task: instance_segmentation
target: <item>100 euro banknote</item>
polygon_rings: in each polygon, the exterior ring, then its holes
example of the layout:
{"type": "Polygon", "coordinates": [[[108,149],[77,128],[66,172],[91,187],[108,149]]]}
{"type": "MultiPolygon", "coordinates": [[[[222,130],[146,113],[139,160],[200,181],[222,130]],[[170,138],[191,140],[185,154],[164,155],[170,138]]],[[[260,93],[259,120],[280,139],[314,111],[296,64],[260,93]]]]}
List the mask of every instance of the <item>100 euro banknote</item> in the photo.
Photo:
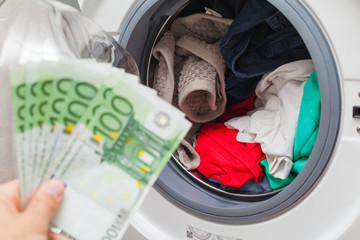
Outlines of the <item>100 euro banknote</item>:
{"type": "Polygon", "coordinates": [[[24,151],[25,139],[25,133],[24,135],[25,127],[25,93],[26,83],[25,85],[26,67],[14,67],[12,70],[10,75],[11,79],[12,105],[14,118],[16,146],[18,173],[20,179],[21,187],[20,185],[21,198],[22,206],[26,200],[26,190],[28,181],[26,180],[28,176],[27,173],[27,161],[26,156],[24,151]]]}
{"type": "Polygon", "coordinates": [[[58,62],[54,65],[47,62],[38,64],[41,71],[37,75],[35,69],[31,68],[31,76],[27,76],[27,67],[17,68],[12,77],[13,106],[18,144],[18,156],[20,176],[24,175],[22,181],[23,188],[27,189],[40,179],[51,175],[60,178],[67,186],[63,202],[51,223],[75,239],[106,239],[111,233],[111,239],[120,239],[129,223],[129,218],[139,206],[169,159],[188,131],[191,125],[183,113],[158,97],[155,91],[140,84],[137,77],[105,64],[80,60],[72,60],[71,65],[67,62],[58,62]],[[35,96],[31,96],[31,104],[36,108],[43,106],[41,114],[37,111],[26,121],[20,113],[26,109],[26,94],[31,89],[35,89],[35,96]],[[24,132],[26,128],[37,128],[30,139],[37,140],[30,143],[24,132]],[[23,150],[24,142],[32,146],[32,152],[23,150]],[[26,163],[29,153],[32,157],[32,164],[26,163]],[[38,88],[46,85],[46,91],[38,88]],[[24,163],[27,168],[38,168],[24,170],[24,163]],[[31,179],[35,182],[26,184],[31,179]],[[79,72],[86,69],[87,73],[79,72]]]}
{"type": "Polygon", "coordinates": [[[61,164],[55,171],[55,175],[61,178],[68,185],[62,209],[71,209],[71,211],[59,211],[53,220],[53,224],[63,229],[70,235],[79,239],[97,239],[106,238],[108,234],[112,234],[113,239],[120,239],[128,224],[130,215],[137,209],[170,157],[186,134],[191,125],[185,118],[184,114],[155,95],[144,90],[138,85],[112,76],[113,79],[107,79],[81,120],[74,129],[67,145],[62,151],[58,160],[61,164]],[[86,220],[75,225],[70,222],[75,217],[86,220]]]}
{"type": "Polygon", "coordinates": [[[86,110],[88,105],[95,96],[102,83],[107,77],[111,70],[111,66],[107,64],[103,64],[92,61],[82,61],[77,63],[72,61],[63,63],[62,68],[58,70],[58,79],[57,84],[54,84],[49,101],[49,106],[46,113],[43,126],[46,145],[39,177],[44,178],[48,177],[52,174],[51,169],[53,165],[56,165],[54,157],[63,147],[67,140],[72,129],[78,122],[83,114],[86,110]],[[67,73],[71,76],[64,77],[67,73]],[[70,74],[68,73],[71,68],[70,74]]]}

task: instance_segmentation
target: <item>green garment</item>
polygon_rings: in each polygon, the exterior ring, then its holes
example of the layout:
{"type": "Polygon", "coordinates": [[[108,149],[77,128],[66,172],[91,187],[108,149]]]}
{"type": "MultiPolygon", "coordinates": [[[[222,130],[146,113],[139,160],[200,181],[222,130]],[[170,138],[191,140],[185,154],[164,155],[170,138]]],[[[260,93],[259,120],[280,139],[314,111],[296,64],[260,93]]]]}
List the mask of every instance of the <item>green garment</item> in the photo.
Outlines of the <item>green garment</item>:
{"type": "Polygon", "coordinates": [[[283,180],[283,179],[276,178],[272,176],[269,172],[269,166],[267,160],[268,159],[265,159],[261,161],[260,166],[261,166],[266,169],[264,171],[269,181],[270,185],[273,190],[279,189],[285,186],[286,186],[292,182],[296,175],[295,175],[291,172],[287,178],[283,180]]]}
{"type": "Polygon", "coordinates": [[[308,159],[313,148],[317,136],[320,119],[321,103],[320,95],[320,91],[316,72],[313,72],[310,76],[305,85],[304,90],[300,111],[297,130],[294,143],[293,158],[294,163],[292,168],[292,172],[298,173],[302,170],[308,159]]]}
{"type": "Polygon", "coordinates": [[[305,165],[312,150],[317,136],[320,118],[321,104],[320,95],[320,91],[316,72],[313,72],[309,77],[309,78],[304,86],[304,90],[300,110],[298,121],[298,125],[294,142],[293,155],[293,164],[292,169],[287,179],[281,180],[283,179],[275,178],[269,173],[269,167],[266,159],[262,160],[260,164],[265,169],[265,173],[269,180],[271,186],[274,190],[279,189],[286,186],[292,182],[295,177],[299,174],[305,165]]]}

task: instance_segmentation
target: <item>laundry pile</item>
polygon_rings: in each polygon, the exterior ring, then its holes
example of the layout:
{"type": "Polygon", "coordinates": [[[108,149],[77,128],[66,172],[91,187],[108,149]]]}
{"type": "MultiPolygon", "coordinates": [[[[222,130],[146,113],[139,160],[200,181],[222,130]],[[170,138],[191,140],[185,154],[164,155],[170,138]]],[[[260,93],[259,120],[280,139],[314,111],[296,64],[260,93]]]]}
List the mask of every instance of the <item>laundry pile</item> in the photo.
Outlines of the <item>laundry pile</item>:
{"type": "Polygon", "coordinates": [[[315,143],[320,117],[320,94],[317,77],[314,66],[306,47],[296,30],[281,12],[265,0],[235,1],[236,15],[223,10],[229,1],[209,1],[215,9],[220,11],[222,15],[206,6],[206,13],[194,13],[176,18],[154,47],[153,54],[155,61],[150,85],[157,90],[158,95],[184,112],[194,125],[174,154],[184,167],[210,184],[226,191],[241,193],[261,193],[279,189],[289,184],[304,167],[315,143]]]}

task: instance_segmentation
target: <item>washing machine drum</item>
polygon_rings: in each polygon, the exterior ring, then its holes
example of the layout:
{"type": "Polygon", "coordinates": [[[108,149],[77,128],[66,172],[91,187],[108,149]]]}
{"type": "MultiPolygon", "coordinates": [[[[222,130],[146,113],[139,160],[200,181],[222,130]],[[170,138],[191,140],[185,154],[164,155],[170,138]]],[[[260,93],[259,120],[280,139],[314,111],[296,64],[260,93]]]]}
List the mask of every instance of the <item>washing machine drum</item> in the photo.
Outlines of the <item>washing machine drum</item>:
{"type": "MultiPolygon", "coordinates": [[[[170,201],[193,214],[203,217],[210,220],[237,223],[252,221],[260,221],[280,213],[292,207],[309,192],[317,183],[327,167],[337,139],[340,123],[340,114],[341,98],[338,74],[333,55],[326,39],[317,23],[312,16],[297,0],[284,1],[280,0],[269,0],[269,2],[282,12],[298,32],[305,44],[313,62],[317,73],[321,95],[321,115],[317,138],[309,159],[302,170],[288,186],[269,192],[253,194],[227,192],[200,180],[187,170],[173,157],[166,166],[155,184],[155,188],[170,201]]],[[[213,11],[222,12],[226,6],[231,6],[228,17],[234,18],[245,1],[206,1],[172,0],[170,1],[141,1],[136,5],[122,30],[119,41],[133,57],[138,65],[142,82],[148,85],[151,79],[151,74],[152,51],[156,43],[176,18],[198,12],[204,12],[204,7],[208,7],[207,3],[212,3],[213,11]]]]}

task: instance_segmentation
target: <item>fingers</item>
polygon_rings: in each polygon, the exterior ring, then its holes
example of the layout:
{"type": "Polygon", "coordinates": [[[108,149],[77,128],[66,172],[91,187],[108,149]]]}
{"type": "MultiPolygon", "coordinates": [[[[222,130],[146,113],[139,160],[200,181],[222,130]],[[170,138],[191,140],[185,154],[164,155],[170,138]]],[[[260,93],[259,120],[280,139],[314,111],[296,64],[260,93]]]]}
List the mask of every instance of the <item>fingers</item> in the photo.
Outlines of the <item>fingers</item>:
{"type": "Polygon", "coordinates": [[[7,210],[16,212],[20,212],[21,208],[20,193],[20,181],[17,179],[1,184],[0,187],[0,200],[5,206],[7,210]]]}
{"type": "Polygon", "coordinates": [[[61,202],[64,192],[64,184],[60,180],[56,179],[51,179],[43,183],[43,184],[35,194],[32,198],[29,204],[25,210],[24,214],[29,216],[33,216],[34,221],[34,225],[38,226],[47,231],[49,222],[55,213],[61,202]]]}
{"type": "Polygon", "coordinates": [[[50,231],[49,232],[48,236],[49,240],[69,240],[69,239],[65,237],[50,231]]]}

